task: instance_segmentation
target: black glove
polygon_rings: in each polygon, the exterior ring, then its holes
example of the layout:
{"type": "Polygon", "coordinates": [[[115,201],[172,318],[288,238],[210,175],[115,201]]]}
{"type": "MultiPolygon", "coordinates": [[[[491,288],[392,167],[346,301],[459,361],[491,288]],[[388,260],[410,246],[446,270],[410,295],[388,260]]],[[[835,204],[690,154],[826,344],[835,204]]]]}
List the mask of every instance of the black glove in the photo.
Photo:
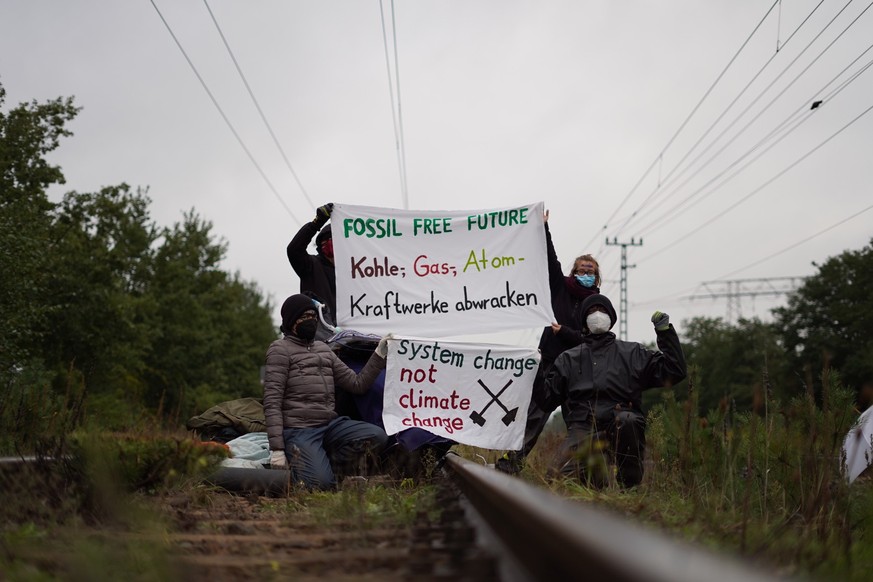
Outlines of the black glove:
{"type": "Polygon", "coordinates": [[[665,331],[670,327],[668,314],[664,313],[660,311],[657,311],[652,315],[651,320],[654,325],[656,331],[665,331]]]}
{"type": "Polygon", "coordinates": [[[316,216],[313,221],[319,229],[329,220],[333,209],[334,203],[329,203],[319,207],[316,211],[316,216]]]}

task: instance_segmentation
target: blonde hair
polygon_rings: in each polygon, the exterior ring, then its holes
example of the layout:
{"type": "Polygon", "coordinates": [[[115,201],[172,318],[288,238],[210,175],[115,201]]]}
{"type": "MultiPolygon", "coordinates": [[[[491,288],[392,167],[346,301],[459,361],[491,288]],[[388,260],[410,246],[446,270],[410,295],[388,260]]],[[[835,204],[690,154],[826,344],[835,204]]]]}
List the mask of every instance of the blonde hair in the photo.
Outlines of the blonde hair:
{"type": "Polygon", "coordinates": [[[595,266],[595,286],[600,287],[601,282],[601,278],[599,264],[597,260],[593,256],[589,254],[586,254],[579,256],[575,259],[572,267],[569,274],[571,277],[575,275],[580,261],[587,261],[593,263],[595,266]]]}

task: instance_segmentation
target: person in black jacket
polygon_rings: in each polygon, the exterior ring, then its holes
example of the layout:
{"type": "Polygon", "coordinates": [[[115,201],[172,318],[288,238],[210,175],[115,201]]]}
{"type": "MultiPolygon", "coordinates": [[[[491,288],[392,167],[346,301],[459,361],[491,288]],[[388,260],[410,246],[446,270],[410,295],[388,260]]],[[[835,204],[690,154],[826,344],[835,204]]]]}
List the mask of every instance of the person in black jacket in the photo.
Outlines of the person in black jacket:
{"type": "MultiPolygon", "coordinates": [[[[323,313],[325,320],[332,326],[336,326],[336,283],[331,225],[323,226],[330,218],[334,204],[329,203],[317,208],[315,219],[303,225],[288,245],[286,250],[289,262],[300,280],[300,292],[316,300],[327,308],[323,313]],[[308,254],[307,247],[315,236],[317,255],[308,254]]],[[[316,339],[323,340],[332,333],[321,326],[316,339]]]]}
{"type": "Polygon", "coordinates": [[[617,481],[628,488],[642,481],[645,449],[645,416],[642,406],[642,392],[647,389],[675,385],[686,377],[686,363],[677,334],[666,313],[657,311],[652,315],[659,351],[651,351],[638,343],[619,340],[610,331],[617,319],[614,308],[607,297],[598,293],[587,298],[582,305],[587,333],[579,346],[565,351],[557,357],[546,378],[542,392],[535,395],[544,409],[552,409],[560,403],[565,407],[568,434],[551,468],[551,474],[577,478],[596,487],[602,487],[608,482],[607,463],[597,463],[602,458],[615,463],[617,481]],[[606,453],[605,457],[598,456],[601,451],[606,453]]]}
{"type": "MultiPolygon", "coordinates": [[[[567,349],[577,346],[581,342],[585,323],[582,304],[585,299],[600,292],[601,275],[598,262],[590,253],[577,257],[569,274],[565,276],[555,250],[548,225],[548,210],[544,215],[547,250],[549,283],[552,308],[556,321],[544,328],[538,346],[541,356],[541,360],[534,380],[533,393],[541,391],[546,375],[558,355],[567,349]]],[[[496,468],[507,473],[514,474],[521,471],[526,457],[534,447],[554,408],[543,410],[533,397],[529,405],[522,450],[509,452],[496,461],[496,468]]]]}

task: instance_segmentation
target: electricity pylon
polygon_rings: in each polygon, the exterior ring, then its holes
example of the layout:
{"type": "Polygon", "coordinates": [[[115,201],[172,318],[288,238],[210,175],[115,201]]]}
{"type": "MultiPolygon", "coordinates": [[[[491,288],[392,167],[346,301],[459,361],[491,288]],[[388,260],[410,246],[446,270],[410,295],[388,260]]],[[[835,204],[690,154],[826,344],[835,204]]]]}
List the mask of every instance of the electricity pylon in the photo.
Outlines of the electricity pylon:
{"type": "Polygon", "coordinates": [[[691,300],[706,298],[713,299],[727,297],[727,319],[728,323],[734,322],[734,315],[738,320],[741,316],[741,297],[773,296],[787,294],[796,290],[803,281],[804,277],[779,277],[727,280],[720,280],[701,282],[701,290],[684,298],[691,300]]]}
{"type": "Polygon", "coordinates": [[[621,246],[620,288],[619,325],[619,338],[622,340],[627,340],[628,323],[627,322],[628,303],[627,296],[627,269],[636,267],[633,265],[627,265],[627,246],[642,246],[643,242],[641,237],[638,242],[633,238],[628,242],[618,242],[616,236],[611,241],[607,238],[605,244],[608,246],[621,246]]]}

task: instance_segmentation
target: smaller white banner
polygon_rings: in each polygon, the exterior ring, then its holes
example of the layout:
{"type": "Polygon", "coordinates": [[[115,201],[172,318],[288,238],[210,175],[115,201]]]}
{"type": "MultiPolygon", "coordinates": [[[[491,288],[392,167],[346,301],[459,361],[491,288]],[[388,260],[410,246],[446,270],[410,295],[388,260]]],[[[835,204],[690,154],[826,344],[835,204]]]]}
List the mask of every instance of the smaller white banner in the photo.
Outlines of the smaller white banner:
{"type": "Polygon", "coordinates": [[[460,443],[487,449],[516,450],[522,447],[529,403],[540,356],[536,349],[521,347],[467,343],[408,337],[395,337],[389,340],[383,407],[383,421],[386,432],[390,435],[415,426],[460,443]]]}

